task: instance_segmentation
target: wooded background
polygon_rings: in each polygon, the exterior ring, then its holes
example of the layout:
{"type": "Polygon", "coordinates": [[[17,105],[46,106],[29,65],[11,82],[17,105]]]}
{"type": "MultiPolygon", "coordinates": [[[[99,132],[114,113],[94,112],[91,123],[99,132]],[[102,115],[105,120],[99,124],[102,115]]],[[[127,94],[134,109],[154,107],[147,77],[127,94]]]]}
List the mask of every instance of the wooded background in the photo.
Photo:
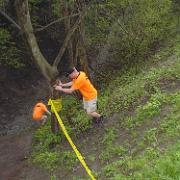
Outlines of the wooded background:
{"type": "MultiPolygon", "coordinates": [[[[174,35],[179,29],[180,2],[177,0],[103,0],[68,0],[7,0],[0,0],[0,12],[1,16],[0,21],[0,89],[0,100],[6,103],[2,103],[2,114],[6,111],[11,111],[12,104],[18,104],[18,100],[36,85],[36,82],[40,81],[44,78],[49,82],[53,82],[58,74],[62,75],[65,70],[70,66],[76,66],[79,70],[83,70],[88,73],[97,88],[99,88],[116,76],[116,72],[128,67],[133,66],[138,62],[146,60],[150,56],[160,47],[167,38],[174,35]]],[[[27,96],[34,97],[37,91],[44,96],[42,89],[36,90],[27,96]]],[[[40,87],[49,89],[48,84],[40,87]]],[[[30,98],[25,101],[30,102],[30,98]]],[[[14,114],[14,111],[8,114],[14,114]]]]}

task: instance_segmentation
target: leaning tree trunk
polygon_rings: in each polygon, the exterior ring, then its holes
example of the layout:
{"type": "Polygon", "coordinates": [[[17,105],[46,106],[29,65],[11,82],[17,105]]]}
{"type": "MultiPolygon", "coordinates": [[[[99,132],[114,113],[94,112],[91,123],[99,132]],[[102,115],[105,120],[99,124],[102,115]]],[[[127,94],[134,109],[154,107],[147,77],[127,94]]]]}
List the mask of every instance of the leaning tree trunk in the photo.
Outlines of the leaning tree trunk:
{"type": "MultiPolygon", "coordinates": [[[[82,68],[86,74],[88,74],[89,77],[89,70],[87,56],[84,40],[85,34],[85,29],[84,24],[82,20],[83,16],[82,18],[81,13],[80,15],[81,23],[80,23],[77,34],[78,38],[79,39],[77,49],[78,47],[78,54],[80,61],[80,65],[81,63],[82,68]]],[[[85,6],[84,2],[77,0],[76,0],[76,4],[78,8],[79,13],[81,10],[82,12],[84,8],[85,10],[85,6]]]]}
{"type": "MultiPolygon", "coordinates": [[[[26,0],[18,0],[15,2],[15,6],[17,15],[21,29],[24,35],[30,50],[33,57],[33,59],[39,68],[41,72],[44,76],[49,82],[53,82],[55,78],[56,75],[58,74],[57,69],[50,65],[44,57],[41,52],[37,43],[35,36],[33,32],[33,28],[31,23],[29,11],[28,6],[28,1],[26,0]]],[[[52,115],[51,122],[51,128],[53,133],[57,133],[58,131],[58,123],[54,115],[52,115]]],[[[58,98],[58,92],[54,92],[52,97],[53,99],[58,98]]]]}
{"type": "Polygon", "coordinates": [[[78,46],[79,53],[80,63],[82,67],[82,68],[86,73],[86,75],[87,73],[89,77],[89,70],[87,56],[85,47],[84,43],[83,34],[82,36],[82,32],[80,29],[79,34],[79,44],[78,42],[79,48],[78,46]]]}
{"type": "MultiPolygon", "coordinates": [[[[59,124],[57,120],[56,119],[55,113],[52,113],[51,116],[51,131],[55,133],[59,132],[59,124]]],[[[52,99],[59,99],[57,98],[61,97],[61,93],[60,92],[55,90],[54,88],[50,88],[51,90],[50,94],[52,99]]],[[[52,81],[52,85],[56,83],[56,82],[53,83],[52,81]]]]}
{"type": "Polygon", "coordinates": [[[37,43],[33,30],[32,24],[31,23],[29,11],[28,6],[28,1],[26,0],[16,0],[15,2],[15,6],[16,12],[22,32],[24,35],[27,41],[28,47],[29,45],[29,50],[30,50],[33,57],[33,59],[38,66],[41,72],[48,81],[52,81],[57,73],[57,71],[51,67],[42,54],[37,43]]]}

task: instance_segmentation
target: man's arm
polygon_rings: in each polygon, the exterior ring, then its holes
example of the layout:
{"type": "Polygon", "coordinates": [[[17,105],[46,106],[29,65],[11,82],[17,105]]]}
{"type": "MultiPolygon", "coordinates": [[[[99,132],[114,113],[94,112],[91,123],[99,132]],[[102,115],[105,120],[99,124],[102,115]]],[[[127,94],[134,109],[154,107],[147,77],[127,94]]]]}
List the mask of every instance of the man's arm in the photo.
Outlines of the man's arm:
{"type": "Polygon", "coordinates": [[[63,84],[62,82],[61,86],[64,87],[68,87],[72,86],[72,80],[71,82],[65,83],[63,84]]]}
{"type": "Polygon", "coordinates": [[[67,94],[70,94],[74,91],[76,90],[71,86],[71,88],[62,88],[62,86],[55,86],[55,90],[63,92],[67,94]]]}
{"type": "Polygon", "coordinates": [[[51,116],[51,112],[47,110],[46,113],[50,116],[51,116]]]}
{"type": "Polygon", "coordinates": [[[68,87],[72,86],[73,82],[72,81],[67,83],[62,83],[60,79],[57,79],[56,82],[56,86],[67,87],[68,87]]]}

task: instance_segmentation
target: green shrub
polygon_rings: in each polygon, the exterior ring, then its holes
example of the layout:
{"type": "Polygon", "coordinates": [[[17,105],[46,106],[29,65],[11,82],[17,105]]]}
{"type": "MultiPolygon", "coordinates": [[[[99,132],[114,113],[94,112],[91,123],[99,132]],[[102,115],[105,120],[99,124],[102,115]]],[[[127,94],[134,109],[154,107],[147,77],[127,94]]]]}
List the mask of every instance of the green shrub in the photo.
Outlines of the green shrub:
{"type": "Polygon", "coordinates": [[[24,63],[23,63],[21,58],[20,57],[20,49],[19,51],[16,47],[15,41],[14,43],[10,34],[6,29],[0,28],[0,55],[1,53],[0,60],[0,64],[1,64],[15,68],[20,68],[24,67],[24,63]]]}
{"type": "Polygon", "coordinates": [[[50,171],[53,171],[57,166],[59,154],[58,152],[53,152],[46,151],[42,152],[36,153],[32,155],[32,162],[38,164],[46,169],[50,171]]]}
{"type": "Polygon", "coordinates": [[[63,121],[65,122],[70,134],[76,135],[80,133],[81,132],[86,131],[91,125],[91,119],[87,114],[83,108],[82,102],[77,101],[74,97],[70,96],[67,96],[63,98],[63,108],[61,113],[63,121]]]}
{"type": "Polygon", "coordinates": [[[139,1],[135,0],[125,1],[127,0],[117,1],[111,0],[109,1],[96,3],[92,9],[89,12],[85,22],[86,26],[87,43],[89,43],[89,46],[96,52],[99,50],[100,55],[104,48],[107,53],[106,55],[103,54],[104,57],[98,57],[105,61],[109,62],[108,66],[116,65],[117,69],[128,64],[136,62],[141,59],[143,59],[149,55],[151,51],[157,48],[161,42],[176,31],[177,22],[178,16],[173,13],[173,5],[172,0],[143,0],[139,1]],[[100,47],[99,49],[96,47],[100,47]]]}

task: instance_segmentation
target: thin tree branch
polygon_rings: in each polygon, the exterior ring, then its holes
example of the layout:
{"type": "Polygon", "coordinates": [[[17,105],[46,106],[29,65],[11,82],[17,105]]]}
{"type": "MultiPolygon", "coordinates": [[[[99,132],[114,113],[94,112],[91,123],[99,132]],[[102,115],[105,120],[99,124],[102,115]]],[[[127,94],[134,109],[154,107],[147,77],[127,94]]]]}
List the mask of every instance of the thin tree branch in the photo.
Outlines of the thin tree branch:
{"type": "Polygon", "coordinates": [[[52,25],[57,23],[65,19],[75,17],[79,15],[79,13],[78,13],[68,16],[63,17],[56,20],[52,22],[47,25],[42,27],[35,30],[35,32],[38,32],[43,30],[51,26],[52,25]]]}
{"type": "Polygon", "coordinates": [[[21,27],[9,16],[4,12],[1,10],[0,9],[0,14],[1,14],[11,23],[20,31],[21,31],[21,27]]]}
{"type": "Polygon", "coordinates": [[[70,39],[71,39],[72,36],[75,31],[78,27],[82,19],[82,16],[80,19],[79,17],[73,26],[69,31],[67,34],[67,35],[61,48],[57,56],[54,61],[53,66],[56,68],[58,65],[66,49],[70,39]]]}
{"type": "Polygon", "coordinates": [[[79,45],[79,40],[77,40],[75,47],[75,53],[73,59],[73,63],[76,68],[78,55],[79,45]]]}
{"type": "Polygon", "coordinates": [[[78,13],[80,14],[78,19],[73,26],[69,31],[67,34],[67,35],[61,48],[59,51],[58,55],[57,56],[54,61],[53,65],[54,69],[57,69],[57,67],[62,58],[63,55],[66,49],[70,39],[71,39],[72,36],[75,31],[76,30],[83,19],[89,8],[90,10],[91,6],[91,3],[90,6],[83,10],[82,9],[82,13],[78,13]]]}

